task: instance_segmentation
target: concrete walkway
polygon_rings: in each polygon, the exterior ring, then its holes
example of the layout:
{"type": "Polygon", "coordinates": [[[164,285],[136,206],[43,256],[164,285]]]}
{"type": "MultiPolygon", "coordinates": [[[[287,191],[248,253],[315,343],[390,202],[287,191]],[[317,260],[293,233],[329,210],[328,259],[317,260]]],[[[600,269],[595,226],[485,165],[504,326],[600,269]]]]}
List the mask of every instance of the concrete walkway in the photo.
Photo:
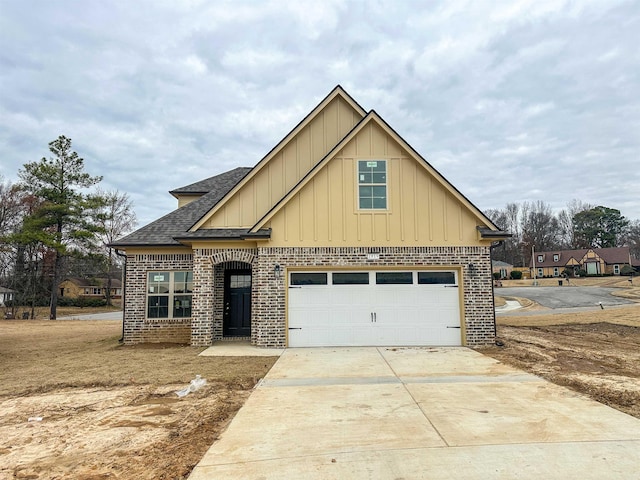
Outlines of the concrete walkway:
{"type": "Polygon", "coordinates": [[[240,410],[227,429],[205,455],[190,476],[191,480],[216,479],[485,479],[489,478],[550,479],[637,479],[640,471],[640,421],[568,390],[504,365],[467,348],[315,348],[311,349],[287,349],[240,410]]]}

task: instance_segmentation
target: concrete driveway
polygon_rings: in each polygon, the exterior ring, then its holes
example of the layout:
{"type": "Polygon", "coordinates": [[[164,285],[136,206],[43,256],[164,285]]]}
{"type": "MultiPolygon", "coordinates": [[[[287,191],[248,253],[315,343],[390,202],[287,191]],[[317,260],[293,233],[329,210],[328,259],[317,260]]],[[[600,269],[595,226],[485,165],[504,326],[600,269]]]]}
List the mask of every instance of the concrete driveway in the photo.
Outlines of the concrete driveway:
{"type": "Polygon", "coordinates": [[[335,348],[287,349],[240,410],[227,429],[205,455],[190,476],[191,480],[216,479],[454,479],[521,478],[637,479],[640,468],[640,420],[510,367],[467,348],[371,348],[335,348]]]}

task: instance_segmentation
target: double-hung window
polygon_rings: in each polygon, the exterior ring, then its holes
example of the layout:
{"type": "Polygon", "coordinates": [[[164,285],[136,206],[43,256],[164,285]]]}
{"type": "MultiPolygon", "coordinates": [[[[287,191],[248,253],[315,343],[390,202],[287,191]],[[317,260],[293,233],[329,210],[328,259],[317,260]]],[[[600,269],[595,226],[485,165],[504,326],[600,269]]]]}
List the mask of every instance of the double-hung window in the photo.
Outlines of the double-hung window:
{"type": "Polygon", "coordinates": [[[147,318],[183,318],[191,316],[193,284],[193,271],[155,271],[148,273],[147,292],[147,318]]]}
{"type": "Polygon", "coordinates": [[[358,183],[359,209],[387,209],[387,179],[386,160],[358,160],[358,183]]]}

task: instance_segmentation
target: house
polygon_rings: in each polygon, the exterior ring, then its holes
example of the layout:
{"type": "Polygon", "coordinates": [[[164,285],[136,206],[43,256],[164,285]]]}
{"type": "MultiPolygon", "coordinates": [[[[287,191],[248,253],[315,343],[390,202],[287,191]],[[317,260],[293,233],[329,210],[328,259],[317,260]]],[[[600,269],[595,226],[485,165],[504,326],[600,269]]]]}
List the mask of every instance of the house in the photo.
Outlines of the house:
{"type": "Polygon", "coordinates": [[[513,265],[509,264],[509,263],[498,260],[492,260],[492,272],[494,275],[497,274],[499,275],[499,279],[505,279],[510,278],[511,271],[513,270],[513,265]]]}
{"type": "Polygon", "coordinates": [[[181,342],[202,346],[224,339],[247,338],[256,346],[275,347],[382,345],[482,345],[494,342],[495,329],[490,252],[492,243],[508,237],[425,160],[374,111],[366,111],[338,85],[253,168],[238,168],[169,192],[179,201],[177,209],[111,245],[126,254],[124,341],[129,344],[144,342],[181,342]]]}
{"type": "Polygon", "coordinates": [[[15,291],[11,289],[4,287],[0,287],[0,307],[3,307],[7,305],[14,299],[15,291]]]}
{"type": "Polygon", "coordinates": [[[631,256],[629,247],[617,247],[613,248],[594,248],[571,250],[563,250],[544,252],[535,252],[530,264],[531,270],[538,278],[563,276],[566,270],[571,275],[577,275],[579,271],[583,271],[588,275],[620,275],[624,266],[636,266],[639,262],[631,256]]]}
{"type": "MultiPolygon", "coordinates": [[[[78,298],[98,298],[102,299],[106,298],[107,282],[107,278],[68,278],[59,284],[59,297],[78,298]]],[[[122,283],[120,279],[113,278],[111,281],[111,293],[110,297],[113,299],[121,298],[122,292],[122,283]]]]}

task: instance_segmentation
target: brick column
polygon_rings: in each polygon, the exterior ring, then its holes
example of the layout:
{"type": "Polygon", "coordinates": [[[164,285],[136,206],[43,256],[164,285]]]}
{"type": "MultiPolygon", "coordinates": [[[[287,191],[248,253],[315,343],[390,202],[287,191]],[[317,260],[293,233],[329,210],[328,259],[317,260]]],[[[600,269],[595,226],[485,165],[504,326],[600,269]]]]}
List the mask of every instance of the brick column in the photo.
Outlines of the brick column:
{"type": "Polygon", "coordinates": [[[193,270],[194,274],[192,315],[191,332],[191,346],[207,346],[212,344],[213,325],[214,291],[213,265],[209,257],[204,256],[200,250],[194,250],[193,270]]]}

